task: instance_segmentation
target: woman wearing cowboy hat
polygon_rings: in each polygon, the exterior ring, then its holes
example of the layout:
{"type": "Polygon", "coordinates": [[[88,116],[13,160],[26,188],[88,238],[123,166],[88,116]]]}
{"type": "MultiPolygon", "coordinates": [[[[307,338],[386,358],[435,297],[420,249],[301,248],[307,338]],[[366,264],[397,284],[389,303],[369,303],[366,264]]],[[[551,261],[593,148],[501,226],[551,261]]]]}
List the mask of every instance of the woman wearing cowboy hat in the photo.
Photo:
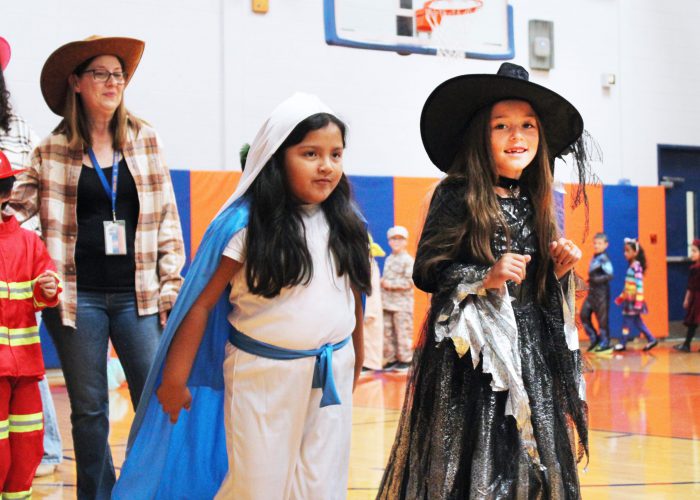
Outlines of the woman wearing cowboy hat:
{"type": "Polygon", "coordinates": [[[554,158],[573,145],[580,173],[586,174],[582,144],[583,122],[577,110],[560,95],[528,81],[527,70],[505,62],[496,75],[464,75],[444,82],[433,91],[422,109],[421,128],[423,143],[432,161],[448,175],[436,189],[419,244],[413,278],[417,287],[432,294],[431,308],[414,362],[402,416],[378,498],[543,498],[562,499],[581,498],[576,463],[587,450],[587,414],[576,329],[573,320],[573,266],[582,254],[572,242],[558,236],[553,209],[552,168],[554,158]]]}
{"type": "Polygon", "coordinates": [[[185,260],[183,240],[170,175],[164,163],[159,138],[153,129],[126,110],[123,93],[141,58],[145,43],[136,39],[93,37],[61,46],[45,62],[41,76],[41,90],[50,109],[63,118],[57,127],[35,150],[29,170],[18,178],[13,206],[29,215],[38,211],[47,246],[65,281],[65,291],[60,309],[46,311],[43,317],[57,347],[71,403],[79,498],[109,498],[115,477],[108,440],[107,348],[110,339],[124,367],[134,408],[138,402],[168,314],[181,285],[181,270],[185,260]]]}

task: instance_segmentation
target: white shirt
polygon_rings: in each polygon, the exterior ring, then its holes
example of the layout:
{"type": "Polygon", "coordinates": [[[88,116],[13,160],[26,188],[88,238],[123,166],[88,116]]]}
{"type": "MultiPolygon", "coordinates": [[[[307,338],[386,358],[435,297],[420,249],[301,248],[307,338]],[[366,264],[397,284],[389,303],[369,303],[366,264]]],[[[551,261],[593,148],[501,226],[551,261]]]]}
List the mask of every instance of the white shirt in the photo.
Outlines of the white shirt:
{"type": "Polygon", "coordinates": [[[284,288],[277,297],[270,299],[250,293],[245,278],[245,248],[246,228],[236,233],[222,254],[244,264],[231,281],[232,288],[229,300],[235,306],[228,319],[235,328],[254,339],[280,347],[292,349],[314,349],[328,343],[336,343],[351,335],[355,325],[354,299],[348,276],[338,277],[335,263],[328,246],[329,226],[320,205],[303,206],[302,218],[306,231],[306,241],[313,265],[313,276],[308,284],[284,288]]]}

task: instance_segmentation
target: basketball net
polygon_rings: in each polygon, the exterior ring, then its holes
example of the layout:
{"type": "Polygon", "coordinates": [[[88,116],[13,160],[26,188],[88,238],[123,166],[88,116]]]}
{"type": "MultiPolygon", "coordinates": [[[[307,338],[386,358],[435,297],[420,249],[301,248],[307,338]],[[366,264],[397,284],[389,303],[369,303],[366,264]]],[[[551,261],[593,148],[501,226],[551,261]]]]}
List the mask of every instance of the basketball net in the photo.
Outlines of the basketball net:
{"type": "Polygon", "coordinates": [[[423,10],[426,22],[430,28],[431,38],[436,44],[436,56],[454,59],[463,59],[466,51],[463,46],[461,36],[468,31],[468,14],[472,14],[481,8],[484,0],[433,0],[425,3],[423,10]]]}

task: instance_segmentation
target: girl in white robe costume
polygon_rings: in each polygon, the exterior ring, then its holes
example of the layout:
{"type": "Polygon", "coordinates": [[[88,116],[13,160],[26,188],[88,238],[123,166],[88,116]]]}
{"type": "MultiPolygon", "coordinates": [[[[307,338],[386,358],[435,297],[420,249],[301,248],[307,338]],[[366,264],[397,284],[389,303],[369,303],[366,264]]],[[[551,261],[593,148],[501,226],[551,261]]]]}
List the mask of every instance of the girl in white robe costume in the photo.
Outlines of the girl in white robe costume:
{"type": "Polygon", "coordinates": [[[350,443],[352,388],[362,365],[362,313],[359,293],[369,291],[370,271],[366,256],[369,248],[365,224],[350,198],[347,180],[341,171],[344,127],[316,97],[297,93],[273,111],[251,145],[245,171],[236,190],[207,231],[185,286],[171,317],[132,428],[127,458],[113,498],[213,498],[227,498],[338,499],[346,496],[350,443]],[[256,237],[246,235],[256,217],[257,195],[266,174],[255,184],[264,168],[281,171],[286,195],[297,201],[293,207],[309,262],[294,279],[269,287],[272,270],[247,279],[247,265],[264,248],[249,246],[256,237]],[[298,186],[299,175],[290,170],[287,153],[297,147],[313,152],[299,152],[305,158],[317,158],[318,172],[303,173],[301,192],[298,186]],[[305,147],[313,131],[331,134],[336,146],[316,140],[305,147]],[[323,122],[289,143],[302,125],[323,122]],[[304,198],[305,181],[310,180],[312,199],[304,198]],[[331,187],[331,193],[321,194],[316,183],[331,187]],[[339,240],[346,250],[337,250],[339,240]],[[163,407],[152,396],[155,392],[163,407]]]}

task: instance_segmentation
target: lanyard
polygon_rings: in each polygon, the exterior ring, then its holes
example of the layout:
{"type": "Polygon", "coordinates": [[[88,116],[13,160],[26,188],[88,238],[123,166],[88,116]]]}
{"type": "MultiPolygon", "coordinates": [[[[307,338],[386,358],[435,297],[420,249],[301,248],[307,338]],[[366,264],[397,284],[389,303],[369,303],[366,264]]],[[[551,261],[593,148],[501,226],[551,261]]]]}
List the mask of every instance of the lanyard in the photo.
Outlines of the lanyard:
{"type": "Polygon", "coordinates": [[[92,148],[88,148],[88,153],[94,168],[98,175],[107,196],[111,198],[113,221],[116,222],[116,204],[117,194],[118,168],[118,154],[115,150],[113,155],[112,176],[112,185],[111,190],[106,178],[106,177],[99,164],[92,148]]]}

